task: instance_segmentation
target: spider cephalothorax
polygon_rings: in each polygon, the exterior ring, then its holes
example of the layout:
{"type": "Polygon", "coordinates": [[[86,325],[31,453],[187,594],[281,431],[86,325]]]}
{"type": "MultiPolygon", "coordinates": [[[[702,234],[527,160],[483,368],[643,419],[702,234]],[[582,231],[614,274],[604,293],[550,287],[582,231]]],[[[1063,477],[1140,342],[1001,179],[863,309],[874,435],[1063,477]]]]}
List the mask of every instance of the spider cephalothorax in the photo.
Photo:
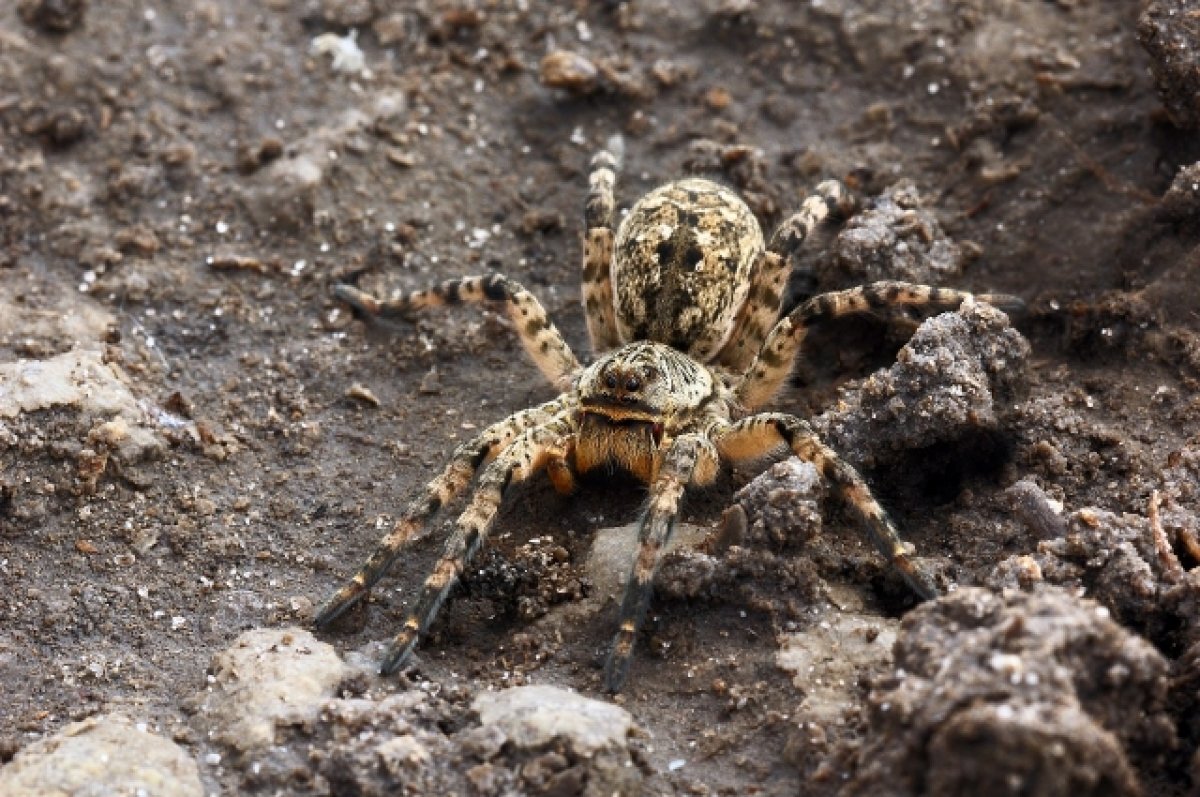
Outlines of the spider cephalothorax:
{"type": "MultiPolygon", "coordinates": [[[[849,313],[886,312],[905,307],[953,309],[972,295],[957,291],[896,282],[878,283],[814,297],[780,318],[781,301],[795,251],[820,221],[853,211],[853,201],[837,181],[827,181],[766,241],[751,211],[731,189],[706,179],[689,178],[664,185],[637,201],[614,235],[614,182],[621,151],[619,138],[594,157],[584,215],[583,299],[596,362],[583,367],[532,294],[504,276],[467,277],[394,299],[380,300],[346,285],[336,286],[335,295],[371,317],[403,317],[420,308],[470,301],[503,304],[525,348],[551,383],[563,391],[557,398],[506,417],[456,449],[449,464],[408,505],[394,527],[352,579],[317,612],[315,623],[325,626],[362,597],[412,541],[422,536],[432,516],[476,481],[476,487],[413,609],[387,652],[381,671],[391,673],[405,664],[455,582],[486,537],[509,486],[543,469],[560,492],[574,489],[575,474],[601,469],[623,469],[649,485],[650,498],[639,531],[639,546],[620,611],[620,624],[606,668],[605,688],[617,691],[627,676],[635,636],[646,609],[659,556],[673,528],[685,488],[712,483],[721,461],[753,459],[783,448],[812,463],[856,513],[878,550],[922,598],[937,595],[933,580],[919,568],[859,474],[819,440],[806,421],[782,413],[755,413],[786,381],[811,326],[849,313]]],[[[1011,296],[980,296],[1005,308],[1021,304],[1011,296]]]]}

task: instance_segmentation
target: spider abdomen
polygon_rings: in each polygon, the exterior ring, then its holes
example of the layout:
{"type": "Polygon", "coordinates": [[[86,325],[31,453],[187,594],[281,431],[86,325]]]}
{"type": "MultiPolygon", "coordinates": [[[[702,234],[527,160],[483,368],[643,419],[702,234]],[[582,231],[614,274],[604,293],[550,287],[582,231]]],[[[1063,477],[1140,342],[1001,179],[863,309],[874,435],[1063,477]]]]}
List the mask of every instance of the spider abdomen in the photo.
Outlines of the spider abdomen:
{"type": "Polygon", "coordinates": [[[764,250],[764,238],[757,220],[743,200],[732,190],[708,179],[690,178],[662,185],[637,202],[621,224],[615,239],[612,275],[616,321],[623,341],[648,340],[663,343],[705,362],[713,357],[729,337],[738,310],[746,299],[753,261],[764,250]]]}

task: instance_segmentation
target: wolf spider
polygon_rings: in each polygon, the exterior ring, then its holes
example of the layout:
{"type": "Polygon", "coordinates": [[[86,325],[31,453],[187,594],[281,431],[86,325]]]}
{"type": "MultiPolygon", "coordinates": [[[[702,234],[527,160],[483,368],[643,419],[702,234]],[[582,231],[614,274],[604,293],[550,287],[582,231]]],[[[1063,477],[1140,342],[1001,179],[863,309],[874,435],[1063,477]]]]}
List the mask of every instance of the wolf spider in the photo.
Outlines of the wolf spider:
{"type": "MultiPolygon", "coordinates": [[[[816,296],[778,318],[793,255],[816,226],[831,216],[845,217],[856,209],[851,195],[836,181],[823,182],[767,242],[753,213],[730,188],[707,179],[687,178],[661,186],[639,199],[614,233],[614,185],[623,147],[618,137],[592,159],[585,213],[582,298],[596,361],[582,366],[533,294],[503,275],[466,277],[386,301],[340,284],[333,295],[370,318],[404,317],[416,309],[469,302],[493,302],[503,306],[528,354],[561,395],[494,423],[455,450],[448,465],[412,501],[363,566],[315,615],[315,625],[324,627],[362,598],[411,542],[422,536],[433,514],[467,489],[478,473],[476,487],[412,609],[381,663],[383,675],[403,668],[451,589],[485,540],[508,488],[544,469],[557,490],[571,492],[577,474],[616,467],[649,484],[649,502],[640,523],[639,547],[621,604],[618,629],[605,667],[604,688],[615,693],[627,679],[636,634],[646,612],[660,555],[674,528],[685,488],[712,483],[722,460],[750,460],[784,447],[814,465],[858,516],[875,546],[920,597],[937,596],[934,580],[911,560],[911,552],[859,474],[819,439],[806,420],[779,412],[756,412],[786,381],[808,332],[815,324],[849,314],[896,311],[903,308],[954,309],[972,295],[960,291],[896,282],[883,282],[816,296]]],[[[975,298],[1008,308],[1021,304],[1014,296],[984,295],[975,298]]]]}

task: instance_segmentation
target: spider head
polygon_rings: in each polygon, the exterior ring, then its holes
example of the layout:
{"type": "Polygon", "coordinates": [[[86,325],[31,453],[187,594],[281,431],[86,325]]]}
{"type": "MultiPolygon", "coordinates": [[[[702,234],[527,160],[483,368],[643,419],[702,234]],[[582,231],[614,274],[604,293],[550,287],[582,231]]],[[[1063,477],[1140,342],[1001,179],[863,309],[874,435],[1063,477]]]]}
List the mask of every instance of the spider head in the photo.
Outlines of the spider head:
{"type": "Polygon", "coordinates": [[[615,464],[644,478],[656,472],[660,446],[681,419],[685,419],[713,391],[713,381],[709,371],[681,352],[659,343],[639,341],[607,354],[584,371],[578,384],[580,437],[577,446],[577,463],[583,471],[603,462],[615,464]]]}

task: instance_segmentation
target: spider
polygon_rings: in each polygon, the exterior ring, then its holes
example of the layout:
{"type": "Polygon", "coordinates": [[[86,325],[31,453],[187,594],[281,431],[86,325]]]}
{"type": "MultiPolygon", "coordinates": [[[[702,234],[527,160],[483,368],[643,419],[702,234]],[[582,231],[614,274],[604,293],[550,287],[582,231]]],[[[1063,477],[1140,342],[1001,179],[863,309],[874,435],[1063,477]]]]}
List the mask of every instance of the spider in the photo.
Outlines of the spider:
{"type": "MultiPolygon", "coordinates": [[[[782,448],[813,464],[859,518],[875,547],[923,600],[938,595],[933,579],[912,561],[913,546],[904,542],[858,472],[821,441],[807,422],[787,413],[757,412],[785,383],[809,330],[817,323],[852,313],[884,313],[905,308],[954,309],[972,294],[899,282],[881,282],[813,297],[778,318],[793,256],[814,228],[830,217],[845,217],[857,208],[851,195],[838,181],[825,181],[768,240],[746,203],[724,184],[695,177],[668,183],[641,197],[614,232],[614,187],[624,145],[618,136],[592,158],[584,217],[582,298],[595,361],[582,366],[533,294],[500,274],[454,279],[427,290],[383,301],[348,285],[336,285],[333,295],[369,318],[403,318],[418,309],[469,302],[491,302],[503,306],[528,354],[561,395],[492,424],[453,452],[449,464],[415,496],[366,562],[315,614],[315,626],[326,626],[364,596],[411,543],[425,536],[430,519],[476,480],[476,488],[380,667],[385,676],[404,667],[456,581],[485,541],[509,487],[544,470],[557,491],[572,492],[576,474],[623,469],[648,485],[649,499],[640,523],[638,550],[619,611],[619,626],[605,666],[604,689],[617,692],[628,677],[636,635],[647,609],[661,553],[675,525],[685,489],[711,484],[723,460],[754,460],[782,448]]],[[[1020,308],[1020,299],[1002,294],[974,297],[1006,309],[1020,308]]]]}

